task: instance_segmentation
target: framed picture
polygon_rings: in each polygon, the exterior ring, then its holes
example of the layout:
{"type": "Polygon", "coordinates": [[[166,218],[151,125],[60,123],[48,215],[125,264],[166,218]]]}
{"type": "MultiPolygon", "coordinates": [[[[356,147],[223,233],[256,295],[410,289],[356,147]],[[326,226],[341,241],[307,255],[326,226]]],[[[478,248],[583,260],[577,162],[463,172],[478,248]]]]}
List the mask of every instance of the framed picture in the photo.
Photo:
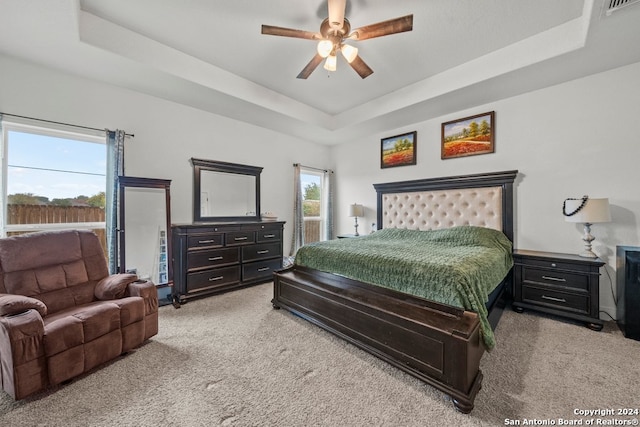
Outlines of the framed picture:
{"type": "Polygon", "coordinates": [[[412,165],[416,165],[416,155],[417,131],[411,132],[386,138],[381,139],[381,168],[386,168],[399,166],[412,165]]]}
{"type": "Polygon", "coordinates": [[[495,115],[495,111],[484,113],[448,122],[442,123],[441,159],[491,153],[494,153],[495,115]]]}

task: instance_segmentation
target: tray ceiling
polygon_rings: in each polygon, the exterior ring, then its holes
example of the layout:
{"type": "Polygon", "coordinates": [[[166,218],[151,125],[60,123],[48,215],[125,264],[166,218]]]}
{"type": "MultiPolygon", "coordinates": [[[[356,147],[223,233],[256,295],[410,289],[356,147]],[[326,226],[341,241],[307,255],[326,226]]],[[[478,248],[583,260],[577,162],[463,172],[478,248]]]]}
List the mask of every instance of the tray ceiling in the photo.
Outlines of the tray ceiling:
{"type": "Polygon", "coordinates": [[[295,77],[315,53],[315,41],[260,35],[261,23],[317,32],[326,14],[326,1],[273,0],[269,1],[153,0],[3,0],[0,4],[0,53],[163,98],[314,142],[336,144],[358,137],[396,128],[639,61],[640,28],[640,5],[632,5],[608,16],[602,14],[603,0],[482,0],[452,1],[396,0],[349,0],[346,15],[355,27],[409,14],[414,14],[413,31],[354,43],[374,74],[363,80],[339,57],[337,71],[329,73],[320,67],[305,81],[295,77]]]}

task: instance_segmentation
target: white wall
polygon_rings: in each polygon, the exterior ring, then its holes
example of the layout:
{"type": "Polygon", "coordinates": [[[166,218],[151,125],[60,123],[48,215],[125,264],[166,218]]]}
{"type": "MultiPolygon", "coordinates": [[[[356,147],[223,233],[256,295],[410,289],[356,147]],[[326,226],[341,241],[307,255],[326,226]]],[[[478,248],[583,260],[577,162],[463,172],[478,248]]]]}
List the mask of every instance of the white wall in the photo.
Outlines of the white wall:
{"type": "Polygon", "coordinates": [[[303,141],[275,132],[132,91],[70,75],[23,62],[0,55],[0,111],[8,113],[98,128],[123,129],[136,136],[125,141],[125,175],[171,180],[171,214],[173,223],[183,223],[192,221],[192,191],[193,173],[189,159],[193,157],[259,166],[264,168],[261,177],[261,212],[271,211],[286,221],[284,247],[287,254],[290,246],[293,203],[293,162],[299,162],[305,165],[325,168],[329,167],[330,150],[325,146],[303,141]]]}
{"type": "Polygon", "coordinates": [[[592,233],[596,238],[593,249],[608,265],[601,278],[600,297],[601,308],[615,317],[615,306],[611,294],[611,279],[615,287],[615,245],[640,245],[640,230],[638,223],[640,216],[640,133],[638,127],[640,116],[640,62],[629,66],[490,104],[479,106],[400,129],[391,129],[387,132],[334,147],[333,152],[337,183],[336,202],[337,209],[336,228],[337,233],[353,233],[353,219],[348,217],[348,205],[355,202],[365,204],[366,218],[360,220],[359,232],[369,232],[376,219],[376,198],[372,183],[517,169],[521,172],[516,182],[515,248],[554,252],[577,253],[583,248],[581,225],[565,222],[561,212],[563,199],[570,197],[608,197],[611,205],[612,223],[592,225],[592,233]],[[496,153],[444,160],[440,159],[441,123],[488,111],[496,111],[496,153]],[[380,138],[417,130],[417,165],[380,170],[380,138]]]}
{"type": "MultiPolygon", "coordinates": [[[[612,206],[612,223],[593,225],[592,231],[596,238],[594,249],[609,265],[606,270],[615,283],[615,245],[640,246],[640,192],[636,189],[640,156],[640,138],[636,128],[640,110],[640,63],[494,103],[475,107],[448,115],[329,148],[163,100],[0,56],[0,111],[100,128],[123,129],[137,136],[126,143],[126,175],[171,179],[172,219],[174,223],[191,221],[192,215],[192,170],[188,159],[196,157],[262,166],[262,211],[273,211],[289,223],[285,228],[285,252],[289,249],[292,214],[292,162],[336,170],[336,233],[353,233],[353,219],[348,217],[348,204],[356,202],[366,205],[366,218],[360,220],[360,232],[369,232],[375,219],[376,199],[372,183],[515,169],[521,171],[516,188],[516,248],[575,253],[582,249],[581,226],[564,222],[561,212],[562,201],[568,197],[608,197],[612,206]],[[445,160],[440,160],[440,126],[442,122],[491,110],[496,111],[496,153],[445,160]],[[380,138],[417,130],[417,165],[380,170],[380,138]]],[[[615,315],[609,277],[605,273],[601,280],[601,309],[615,315]]]]}

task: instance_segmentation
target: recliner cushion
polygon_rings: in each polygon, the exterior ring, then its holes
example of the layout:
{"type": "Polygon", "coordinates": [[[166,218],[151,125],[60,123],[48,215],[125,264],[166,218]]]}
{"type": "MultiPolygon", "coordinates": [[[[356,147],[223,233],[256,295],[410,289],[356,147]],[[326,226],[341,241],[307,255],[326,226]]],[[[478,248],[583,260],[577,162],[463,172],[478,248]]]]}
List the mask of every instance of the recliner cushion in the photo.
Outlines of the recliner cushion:
{"type": "Polygon", "coordinates": [[[100,304],[92,305],[74,315],[78,319],[82,320],[84,329],[84,342],[85,344],[95,339],[112,331],[120,329],[120,308],[114,304],[105,302],[100,304]]]}
{"type": "Polygon", "coordinates": [[[86,344],[97,338],[121,327],[120,314],[120,307],[116,304],[109,302],[95,302],[84,306],[72,307],[49,316],[45,318],[44,334],[45,350],[47,356],[59,353],[79,345],[86,344]]]}
{"type": "Polygon", "coordinates": [[[82,320],[72,315],[68,315],[58,318],[54,321],[46,324],[44,330],[45,355],[51,356],[65,351],[71,348],[84,344],[84,336],[82,320]]]}
{"type": "Polygon", "coordinates": [[[139,297],[127,297],[112,301],[114,305],[115,303],[120,309],[121,328],[136,322],[142,321],[145,316],[145,308],[144,301],[139,297]]]}

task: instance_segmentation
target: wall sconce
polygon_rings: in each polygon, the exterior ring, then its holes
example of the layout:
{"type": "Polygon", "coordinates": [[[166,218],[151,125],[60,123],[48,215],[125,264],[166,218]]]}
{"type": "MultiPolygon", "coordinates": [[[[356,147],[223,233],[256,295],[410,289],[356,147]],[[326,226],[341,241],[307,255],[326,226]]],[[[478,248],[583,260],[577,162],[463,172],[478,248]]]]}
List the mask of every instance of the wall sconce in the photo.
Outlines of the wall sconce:
{"type": "Polygon", "coordinates": [[[597,256],[592,250],[592,241],[596,239],[591,234],[590,228],[593,223],[610,222],[611,220],[609,203],[607,198],[596,199],[584,196],[580,199],[566,199],[563,204],[563,213],[567,222],[584,223],[584,235],[582,239],[585,243],[585,250],[578,255],[589,258],[597,258],[597,256]]]}
{"type": "Polygon", "coordinates": [[[355,231],[354,235],[359,237],[358,228],[358,217],[363,217],[364,215],[364,209],[363,205],[354,203],[354,204],[350,205],[349,210],[349,216],[355,218],[355,222],[354,227],[355,227],[355,231]]]}

